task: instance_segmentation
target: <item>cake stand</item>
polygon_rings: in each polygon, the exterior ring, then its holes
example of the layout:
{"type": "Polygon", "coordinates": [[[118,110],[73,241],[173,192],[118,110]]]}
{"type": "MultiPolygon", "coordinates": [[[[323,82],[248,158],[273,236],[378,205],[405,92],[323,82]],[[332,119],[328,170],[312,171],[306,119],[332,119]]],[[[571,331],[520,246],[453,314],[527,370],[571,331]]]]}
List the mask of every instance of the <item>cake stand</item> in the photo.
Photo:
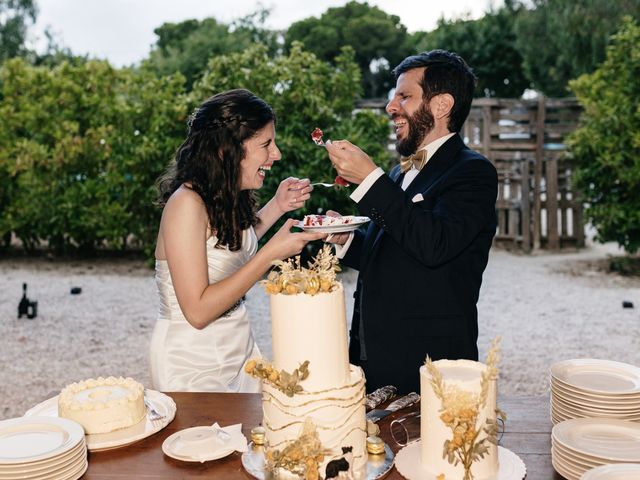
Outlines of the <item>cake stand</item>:
{"type": "MultiPolygon", "coordinates": [[[[246,471],[255,478],[259,480],[270,480],[274,477],[267,472],[265,468],[264,447],[250,442],[248,447],[248,451],[242,454],[242,464],[246,471]]],[[[381,479],[389,473],[393,466],[394,462],[394,455],[389,446],[385,444],[385,454],[375,455],[369,454],[366,466],[366,480],[376,480],[381,479]]]]}
{"type": "MultiPolygon", "coordinates": [[[[395,462],[396,468],[402,476],[409,480],[436,480],[437,474],[430,471],[422,465],[420,450],[420,439],[409,444],[397,453],[395,462]]],[[[499,471],[496,480],[522,480],[526,475],[526,469],[525,465],[517,455],[504,447],[498,446],[498,451],[499,471]]]]}

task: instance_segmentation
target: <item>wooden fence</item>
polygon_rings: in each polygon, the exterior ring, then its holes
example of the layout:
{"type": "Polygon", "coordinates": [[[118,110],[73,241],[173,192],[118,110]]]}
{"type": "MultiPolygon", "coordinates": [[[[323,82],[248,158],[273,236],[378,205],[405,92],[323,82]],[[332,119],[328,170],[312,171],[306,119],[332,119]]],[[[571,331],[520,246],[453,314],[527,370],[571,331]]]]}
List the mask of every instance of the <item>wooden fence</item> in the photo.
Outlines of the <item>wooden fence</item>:
{"type": "MultiPolygon", "coordinates": [[[[497,203],[498,226],[495,242],[506,247],[514,247],[528,252],[537,249],[559,250],[564,247],[584,247],[584,231],[582,205],[577,201],[572,182],[572,166],[565,156],[565,136],[576,128],[581,108],[575,99],[552,99],[541,97],[535,100],[503,99],[475,99],[462,132],[466,144],[491,160],[497,168],[499,179],[497,203]]],[[[364,101],[358,107],[380,110],[384,109],[384,102],[364,101]]]]}

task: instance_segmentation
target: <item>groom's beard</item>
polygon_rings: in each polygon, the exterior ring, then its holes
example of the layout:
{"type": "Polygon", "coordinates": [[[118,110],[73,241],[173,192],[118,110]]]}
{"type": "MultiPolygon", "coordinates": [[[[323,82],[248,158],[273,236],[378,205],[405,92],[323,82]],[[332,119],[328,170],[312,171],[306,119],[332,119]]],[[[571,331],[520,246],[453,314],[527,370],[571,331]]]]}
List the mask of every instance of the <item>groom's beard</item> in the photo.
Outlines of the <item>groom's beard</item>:
{"type": "Polygon", "coordinates": [[[434,118],[427,103],[424,99],[419,109],[411,116],[406,118],[408,126],[408,135],[404,140],[398,139],[396,142],[396,149],[400,155],[407,157],[415,153],[424,139],[434,127],[434,118]]]}

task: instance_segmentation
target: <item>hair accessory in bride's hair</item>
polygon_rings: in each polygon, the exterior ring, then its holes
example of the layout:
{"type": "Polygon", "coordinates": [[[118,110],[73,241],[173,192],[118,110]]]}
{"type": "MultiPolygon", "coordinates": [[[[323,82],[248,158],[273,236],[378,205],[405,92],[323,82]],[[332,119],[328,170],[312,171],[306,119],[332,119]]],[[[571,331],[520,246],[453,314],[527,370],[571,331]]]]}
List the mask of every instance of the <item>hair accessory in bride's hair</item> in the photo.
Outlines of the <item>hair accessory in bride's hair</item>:
{"type": "Polygon", "coordinates": [[[197,106],[189,116],[187,120],[187,125],[189,129],[192,129],[193,128],[193,124],[200,109],[197,106]]]}

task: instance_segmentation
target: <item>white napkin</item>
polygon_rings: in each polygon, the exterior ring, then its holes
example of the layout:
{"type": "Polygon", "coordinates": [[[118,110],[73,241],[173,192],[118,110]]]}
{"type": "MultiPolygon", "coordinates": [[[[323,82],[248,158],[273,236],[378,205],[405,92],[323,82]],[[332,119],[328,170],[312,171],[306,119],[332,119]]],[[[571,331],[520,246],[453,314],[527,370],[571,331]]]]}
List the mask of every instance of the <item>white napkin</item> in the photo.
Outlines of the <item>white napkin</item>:
{"type": "Polygon", "coordinates": [[[218,433],[217,437],[223,445],[227,448],[233,448],[233,450],[240,452],[246,452],[248,449],[247,439],[241,431],[242,427],[242,423],[222,427],[221,428],[217,422],[210,427],[218,433]]]}

